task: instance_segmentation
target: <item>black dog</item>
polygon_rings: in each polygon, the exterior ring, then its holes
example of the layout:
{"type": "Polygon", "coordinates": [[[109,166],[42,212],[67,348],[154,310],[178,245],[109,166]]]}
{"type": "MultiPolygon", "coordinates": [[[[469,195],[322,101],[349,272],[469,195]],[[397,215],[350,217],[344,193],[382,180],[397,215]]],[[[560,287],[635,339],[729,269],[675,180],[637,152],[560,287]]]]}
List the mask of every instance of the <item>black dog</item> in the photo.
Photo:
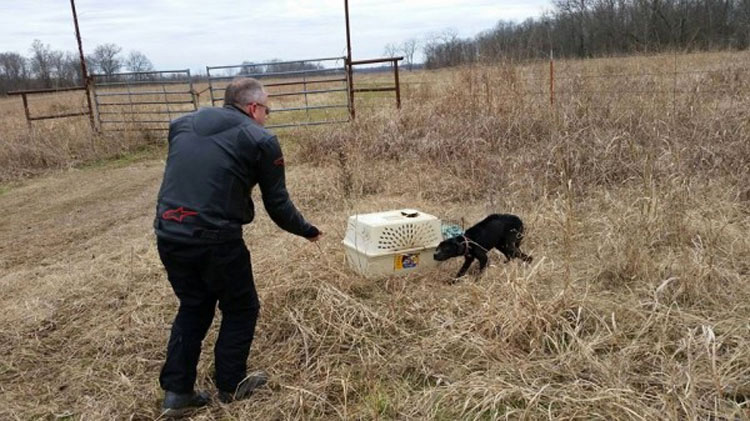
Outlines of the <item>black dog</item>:
{"type": "Polygon", "coordinates": [[[465,256],[465,262],[456,276],[457,278],[463,276],[476,257],[480,263],[480,272],[485,269],[488,259],[487,254],[492,248],[496,248],[506,256],[506,263],[513,258],[519,258],[526,262],[532,262],[532,257],[521,252],[519,248],[523,237],[523,224],[520,218],[514,215],[506,214],[492,214],[467,230],[464,234],[442,241],[438,246],[434,255],[434,261],[444,261],[452,257],[465,256]]]}

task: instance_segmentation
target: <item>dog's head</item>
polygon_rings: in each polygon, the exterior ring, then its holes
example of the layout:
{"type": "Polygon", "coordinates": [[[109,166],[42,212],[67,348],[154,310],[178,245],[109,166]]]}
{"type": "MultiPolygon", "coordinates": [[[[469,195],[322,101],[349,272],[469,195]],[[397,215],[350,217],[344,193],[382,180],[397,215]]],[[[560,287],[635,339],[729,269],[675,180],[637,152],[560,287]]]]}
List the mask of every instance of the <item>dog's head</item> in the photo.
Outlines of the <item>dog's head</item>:
{"type": "Polygon", "coordinates": [[[461,235],[443,241],[438,245],[433,257],[437,261],[444,261],[450,258],[464,255],[466,252],[466,243],[461,235]]]}

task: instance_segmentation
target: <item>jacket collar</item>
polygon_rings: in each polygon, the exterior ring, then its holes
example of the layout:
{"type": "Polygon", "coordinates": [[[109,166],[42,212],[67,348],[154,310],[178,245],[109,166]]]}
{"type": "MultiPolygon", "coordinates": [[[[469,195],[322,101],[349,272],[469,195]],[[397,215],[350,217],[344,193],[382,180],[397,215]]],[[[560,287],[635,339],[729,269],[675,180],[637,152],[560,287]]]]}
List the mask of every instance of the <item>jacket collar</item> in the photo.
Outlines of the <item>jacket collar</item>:
{"type": "Polygon", "coordinates": [[[222,107],[224,108],[231,109],[238,111],[244,115],[255,121],[251,115],[241,108],[233,104],[226,104],[222,107]]]}

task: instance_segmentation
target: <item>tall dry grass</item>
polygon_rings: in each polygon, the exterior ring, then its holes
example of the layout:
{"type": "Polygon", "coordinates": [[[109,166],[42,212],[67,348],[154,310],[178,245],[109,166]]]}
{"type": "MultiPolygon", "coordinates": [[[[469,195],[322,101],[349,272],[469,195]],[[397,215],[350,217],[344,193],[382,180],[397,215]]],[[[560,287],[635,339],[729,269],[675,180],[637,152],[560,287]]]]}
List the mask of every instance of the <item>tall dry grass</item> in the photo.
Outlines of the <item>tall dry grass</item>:
{"type": "MultiPolygon", "coordinates": [[[[404,90],[404,109],[376,108],[350,125],[288,132],[282,137],[287,152],[289,188],[296,203],[328,236],[317,246],[282,235],[262,214],[246,231],[263,308],[249,365],[270,371],[271,384],[247,402],[213,406],[195,414],[195,419],[746,419],[750,387],[748,278],[750,255],[748,104],[747,74],[735,67],[746,55],[679,56],[705,72],[678,79],[680,94],[669,79],[619,78],[605,88],[600,80],[575,75],[611,73],[619,65],[673,73],[673,56],[565,63],[554,108],[546,95],[531,94],[539,66],[474,67],[423,74],[404,90]],[[347,215],[409,206],[469,225],[492,211],[520,214],[528,228],[524,249],[535,257],[533,265],[507,264],[495,253],[486,272],[450,286],[448,281],[461,262],[448,262],[433,272],[368,281],[347,270],[340,244],[347,215]],[[600,93],[616,88],[630,94],[600,93]]],[[[146,419],[159,418],[157,377],[175,304],[154,249],[150,223],[163,164],[158,159],[126,166],[103,166],[30,181],[0,196],[2,277],[0,345],[0,418],[146,419]]],[[[199,369],[198,387],[211,389],[211,351],[216,331],[211,329],[199,369]]]]}
{"type": "MultiPolygon", "coordinates": [[[[491,210],[520,213],[530,227],[534,254],[544,258],[536,267],[507,269],[468,287],[473,294],[447,302],[460,310],[460,316],[448,317],[450,329],[446,334],[430,333],[430,347],[421,342],[410,349],[431,362],[443,355],[451,368],[464,367],[456,385],[430,384],[388,415],[452,419],[502,417],[696,419],[746,416],[732,393],[747,387],[747,305],[749,203],[750,145],[747,111],[749,88],[747,68],[713,66],[670,79],[673,56],[640,59],[649,71],[667,74],[658,82],[629,77],[606,82],[569,73],[553,108],[545,95],[529,96],[523,67],[471,67],[449,74],[443,84],[429,84],[411,92],[404,112],[359,120],[351,127],[324,134],[302,145],[301,155],[312,160],[324,156],[339,170],[337,178],[343,192],[357,198],[399,193],[431,202],[446,219],[475,221],[491,210]],[[454,351],[445,349],[449,337],[460,343],[454,351]],[[655,67],[649,60],[664,60],[668,68],[655,67]]],[[[575,65],[585,74],[605,74],[618,64],[596,62],[575,65]]],[[[406,351],[407,366],[431,367],[406,351]]]]}
{"type": "MultiPolygon", "coordinates": [[[[98,160],[115,158],[147,146],[161,143],[160,134],[148,131],[97,133],[92,131],[87,116],[58,119],[34,121],[29,129],[25,116],[21,97],[0,97],[0,123],[3,129],[0,133],[0,183],[22,179],[52,171],[71,168],[87,164],[98,160]]],[[[34,95],[29,97],[29,107],[31,115],[36,117],[76,112],[86,109],[85,95],[80,92],[63,92],[49,95],[34,95]]]]}

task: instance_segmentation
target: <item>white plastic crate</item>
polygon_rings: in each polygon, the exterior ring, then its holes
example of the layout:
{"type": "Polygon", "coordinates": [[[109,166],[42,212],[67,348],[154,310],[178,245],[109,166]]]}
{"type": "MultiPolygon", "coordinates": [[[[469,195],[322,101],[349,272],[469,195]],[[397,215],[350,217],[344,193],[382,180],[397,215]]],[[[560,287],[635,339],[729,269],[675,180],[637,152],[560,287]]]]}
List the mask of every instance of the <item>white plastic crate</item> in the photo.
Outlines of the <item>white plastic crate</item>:
{"type": "Polygon", "coordinates": [[[412,209],[403,209],[383,212],[349,216],[345,238],[342,242],[345,247],[347,260],[351,268],[362,275],[370,278],[387,275],[411,273],[436,266],[436,262],[433,258],[434,251],[442,239],[441,222],[437,217],[412,209]]]}

